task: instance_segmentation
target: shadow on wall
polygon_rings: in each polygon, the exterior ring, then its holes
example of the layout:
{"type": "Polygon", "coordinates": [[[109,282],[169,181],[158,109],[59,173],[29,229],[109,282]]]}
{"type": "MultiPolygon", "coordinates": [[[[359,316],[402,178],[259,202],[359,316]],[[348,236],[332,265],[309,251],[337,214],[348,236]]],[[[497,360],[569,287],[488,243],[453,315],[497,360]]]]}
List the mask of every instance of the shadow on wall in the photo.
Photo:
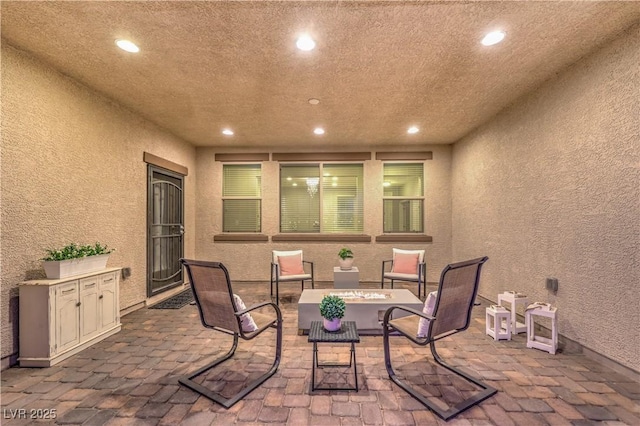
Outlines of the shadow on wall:
{"type": "Polygon", "coordinates": [[[19,291],[18,287],[17,287],[10,290],[9,295],[9,322],[11,325],[11,330],[13,342],[15,342],[16,353],[19,346],[19,291]]]}

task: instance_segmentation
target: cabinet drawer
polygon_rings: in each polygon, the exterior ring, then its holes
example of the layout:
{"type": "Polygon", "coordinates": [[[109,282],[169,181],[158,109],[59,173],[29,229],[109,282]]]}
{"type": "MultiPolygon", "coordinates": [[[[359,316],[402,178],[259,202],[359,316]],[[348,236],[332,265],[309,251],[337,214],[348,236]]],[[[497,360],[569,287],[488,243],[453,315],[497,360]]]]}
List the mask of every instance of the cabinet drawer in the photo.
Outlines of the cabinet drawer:
{"type": "Polygon", "coordinates": [[[116,281],[116,273],[114,272],[110,272],[112,273],[107,273],[99,276],[100,286],[110,286],[115,285],[116,281]]]}
{"type": "Polygon", "coordinates": [[[92,277],[80,280],[80,292],[93,291],[97,291],[98,284],[98,280],[97,277],[92,277]]]}
{"type": "Polygon", "coordinates": [[[78,293],[79,289],[78,285],[78,281],[71,281],[57,286],[56,291],[56,298],[78,298],[78,293]]]}

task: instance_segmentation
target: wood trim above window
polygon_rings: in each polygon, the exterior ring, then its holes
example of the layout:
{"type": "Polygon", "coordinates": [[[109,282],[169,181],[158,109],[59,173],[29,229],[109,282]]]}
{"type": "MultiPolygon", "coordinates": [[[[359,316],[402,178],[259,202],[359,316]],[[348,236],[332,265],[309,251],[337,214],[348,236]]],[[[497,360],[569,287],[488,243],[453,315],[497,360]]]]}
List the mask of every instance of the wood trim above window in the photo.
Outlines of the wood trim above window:
{"type": "Polygon", "coordinates": [[[173,162],[157,156],[147,152],[143,152],[143,161],[146,163],[169,170],[184,176],[188,176],[188,168],[179,164],[173,162]]]}
{"type": "Polygon", "coordinates": [[[419,243],[423,242],[428,243],[432,243],[433,239],[432,236],[421,234],[409,234],[405,235],[395,234],[386,234],[382,235],[379,235],[374,238],[377,243],[419,243]]]}
{"type": "Polygon", "coordinates": [[[226,162],[254,162],[269,161],[269,153],[219,153],[215,155],[215,161],[226,162]]]}
{"type": "Polygon", "coordinates": [[[360,161],[371,160],[372,156],[370,152],[329,152],[325,153],[272,153],[272,161],[288,162],[299,161],[360,161]]]}
{"type": "Polygon", "coordinates": [[[423,152],[376,152],[376,160],[433,160],[433,151],[425,151],[423,152]]]}
{"type": "Polygon", "coordinates": [[[220,234],[214,235],[214,242],[268,242],[268,236],[263,234],[252,234],[230,233],[224,233],[220,234]]]}
{"type": "Polygon", "coordinates": [[[272,242],[342,242],[346,243],[351,242],[371,242],[371,236],[359,234],[313,234],[309,233],[297,234],[290,234],[287,233],[283,234],[272,235],[272,242]]]}

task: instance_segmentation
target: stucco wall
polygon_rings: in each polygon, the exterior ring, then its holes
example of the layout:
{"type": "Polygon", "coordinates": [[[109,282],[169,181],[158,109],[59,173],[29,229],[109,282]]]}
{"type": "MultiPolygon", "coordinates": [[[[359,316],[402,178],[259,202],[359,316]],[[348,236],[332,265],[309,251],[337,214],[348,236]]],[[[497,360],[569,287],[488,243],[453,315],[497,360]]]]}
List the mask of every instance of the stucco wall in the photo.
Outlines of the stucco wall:
{"type": "MultiPolygon", "coordinates": [[[[185,180],[185,206],[186,228],[195,229],[195,148],[97,93],[60,74],[27,54],[12,48],[2,40],[2,156],[1,183],[2,200],[1,291],[2,357],[17,353],[17,284],[23,280],[44,277],[40,260],[44,249],[64,245],[70,242],[87,243],[101,242],[117,249],[110,257],[108,266],[130,267],[132,275],[121,282],[120,293],[121,310],[146,300],[146,241],[147,167],[143,160],[143,151],[149,152],[189,168],[189,175],[185,180]]],[[[186,234],[185,248],[187,255],[193,255],[195,232],[186,234]]]]}
{"type": "Polygon", "coordinates": [[[640,371],[639,341],[640,333],[640,160],[639,79],[640,47],[639,30],[637,25],[620,38],[577,63],[454,146],[453,151],[453,228],[452,249],[455,257],[462,258],[487,254],[490,259],[484,271],[480,294],[495,302],[499,292],[512,289],[526,293],[532,301],[551,302],[559,308],[559,333],[636,371],[640,371]],[[559,289],[556,295],[545,290],[545,277],[558,277],[559,289]]]}
{"type": "MultiPolygon", "coordinates": [[[[197,153],[198,180],[197,185],[197,231],[196,251],[201,258],[223,262],[229,269],[233,279],[245,281],[269,281],[271,250],[303,249],[305,258],[313,261],[317,281],[333,281],[333,267],[338,266],[337,253],[342,246],[349,246],[355,253],[354,265],[360,269],[360,281],[380,282],[382,260],[390,259],[393,247],[426,249],[428,281],[437,282],[442,267],[451,262],[451,205],[450,200],[451,146],[435,145],[420,147],[433,152],[433,160],[425,160],[425,233],[433,237],[433,243],[405,244],[395,243],[375,243],[375,236],[382,234],[382,224],[383,164],[381,160],[364,161],[364,181],[365,191],[364,202],[365,220],[363,233],[372,236],[372,243],[320,243],[316,242],[296,243],[239,243],[213,242],[214,235],[222,233],[222,163],[214,160],[216,151],[212,148],[198,148],[197,153]]],[[[263,233],[271,237],[279,233],[279,164],[274,161],[265,161],[262,169],[263,195],[262,199],[263,233]]],[[[398,147],[387,147],[378,150],[392,150],[398,147]]]]}

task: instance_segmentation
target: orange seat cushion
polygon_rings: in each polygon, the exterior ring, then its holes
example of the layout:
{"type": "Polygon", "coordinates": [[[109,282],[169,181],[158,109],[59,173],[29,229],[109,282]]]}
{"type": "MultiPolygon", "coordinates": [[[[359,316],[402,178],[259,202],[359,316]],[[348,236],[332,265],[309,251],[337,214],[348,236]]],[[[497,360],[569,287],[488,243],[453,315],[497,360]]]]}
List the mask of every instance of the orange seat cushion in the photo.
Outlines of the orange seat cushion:
{"type": "Polygon", "coordinates": [[[278,256],[278,263],[280,267],[280,275],[300,275],[305,274],[302,261],[302,255],[292,255],[290,256],[278,256]]]}
{"type": "Polygon", "coordinates": [[[393,264],[393,273],[410,274],[417,275],[417,268],[418,264],[419,254],[414,254],[396,253],[393,264]]]}

